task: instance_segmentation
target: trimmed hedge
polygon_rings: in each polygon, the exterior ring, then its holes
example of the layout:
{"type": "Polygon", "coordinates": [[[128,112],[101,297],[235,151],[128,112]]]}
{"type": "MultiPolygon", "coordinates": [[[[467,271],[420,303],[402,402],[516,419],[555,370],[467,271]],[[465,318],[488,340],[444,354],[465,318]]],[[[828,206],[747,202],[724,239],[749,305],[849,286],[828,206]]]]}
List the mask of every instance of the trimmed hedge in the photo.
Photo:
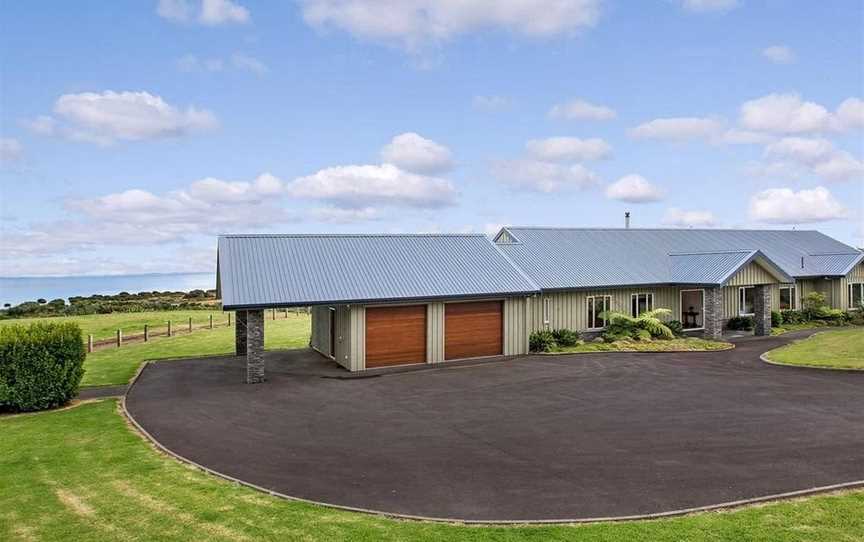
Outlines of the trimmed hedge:
{"type": "Polygon", "coordinates": [[[28,326],[13,325],[0,328],[0,411],[11,411],[15,412],[40,410],[63,405],[76,396],[83,373],[83,364],[86,354],[80,327],[73,323],[54,323],[38,322],[28,326]]]}

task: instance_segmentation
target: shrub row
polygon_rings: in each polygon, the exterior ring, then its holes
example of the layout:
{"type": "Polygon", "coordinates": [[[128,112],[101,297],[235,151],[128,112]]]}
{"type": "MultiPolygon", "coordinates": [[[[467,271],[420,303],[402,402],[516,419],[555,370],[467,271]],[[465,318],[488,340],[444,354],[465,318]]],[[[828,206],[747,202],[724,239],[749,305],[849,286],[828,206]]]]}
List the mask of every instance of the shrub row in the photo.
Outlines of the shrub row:
{"type": "Polygon", "coordinates": [[[578,332],[568,329],[559,329],[551,331],[545,330],[532,332],[529,338],[529,348],[531,352],[547,352],[551,351],[557,347],[569,347],[578,345],[581,340],[578,332]]]}
{"type": "Polygon", "coordinates": [[[83,364],[86,354],[80,327],[73,323],[50,323],[38,322],[27,326],[13,325],[0,328],[0,411],[10,411],[15,412],[39,410],[63,405],[76,396],[83,373],[83,364]]]}

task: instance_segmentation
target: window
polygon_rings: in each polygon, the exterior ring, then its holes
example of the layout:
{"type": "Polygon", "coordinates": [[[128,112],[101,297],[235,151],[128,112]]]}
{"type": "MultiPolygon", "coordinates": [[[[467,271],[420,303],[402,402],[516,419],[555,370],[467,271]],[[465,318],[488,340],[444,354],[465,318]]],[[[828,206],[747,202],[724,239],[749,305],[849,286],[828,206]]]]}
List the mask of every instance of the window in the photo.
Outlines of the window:
{"type": "Polygon", "coordinates": [[[550,324],[550,315],[551,299],[547,298],[543,298],[543,317],[544,325],[548,328],[550,324]]]}
{"type": "Polygon", "coordinates": [[[755,288],[751,286],[739,288],[739,315],[746,316],[755,314],[754,304],[755,298],[755,288]]]}
{"type": "Polygon", "coordinates": [[[864,302],[864,283],[850,283],[848,286],[848,309],[856,309],[861,307],[864,302]]]}
{"type": "Polygon", "coordinates": [[[637,317],[644,312],[647,311],[653,310],[653,294],[649,293],[645,293],[641,294],[631,294],[631,314],[633,317],[637,317]]]}
{"type": "Polygon", "coordinates": [[[588,318],[588,329],[599,329],[606,326],[606,320],[600,316],[603,312],[610,310],[611,302],[611,296],[590,296],[587,298],[588,318]]]}
{"type": "Polygon", "coordinates": [[[789,311],[795,308],[795,287],[790,285],[791,286],[780,286],[780,311],[789,311]]]}

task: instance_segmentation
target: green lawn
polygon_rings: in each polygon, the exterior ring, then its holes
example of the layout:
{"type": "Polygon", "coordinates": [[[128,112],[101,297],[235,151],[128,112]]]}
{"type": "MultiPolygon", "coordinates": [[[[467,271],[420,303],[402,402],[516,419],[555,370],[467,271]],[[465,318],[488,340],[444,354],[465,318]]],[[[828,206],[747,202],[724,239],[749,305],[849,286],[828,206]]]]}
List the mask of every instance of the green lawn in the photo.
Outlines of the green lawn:
{"type": "Polygon", "coordinates": [[[705,351],[722,350],[730,348],[731,344],[726,342],[712,341],[699,338],[680,338],[671,340],[633,341],[617,341],[612,343],[600,342],[587,342],[581,345],[570,347],[557,347],[552,353],[613,352],[618,351],[622,352],[659,351],[667,352],[684,351],[705,351]]]}
{"type": "Polygon", "coordinates": [[[197,471],[161,454],[139,437],[118,413],[115,400],[105,400],[65,410],[0,419],[0,540],[43,541],[87,540],[207,540],[402,541],[561,540],[602,541],[646,540],[657,541],[707,541],[835,542],[864,540],[864,491],[854,491],[747,508],[729,512],[715,512],[655,521],[559,526],[486,527],[399,521],[278,499],[197,471]]]}
{"type": "Polygon", "coordinates": [[[209,323],[209,315],[213,315],[214,325],[226,325],[228,317],[227,313],[220,310],[179,310],[177,311],[157,311],[122,313],[100,314],[76,316],[11,319],[0,320],[0,326],[19,324],[25,325],[38,321],[65,322],[74,322],[79,324],[86,340],[87,335],[92,334],[95,340],[115,338],[117,328],[122,330],[124,335],[142,334],[144,325],[149,324],[152,331],[162,333],[166,332],[168,319],[172,321],[172,326],[176,329],[186,329],[190,316],[193,320],[193,325],[201,325],[209,323]]]}
{"type": "MultiPolygon", "coordinates": [[[[82,382],[82,386],[125,384],[132,378],[140,365],[146,360],[199,356],[229,353],[234,349],[234,325],[230,328],[222,327],[211,330],[199,330],[187,335],[153,338],[149,343],[132,343],[119,348],[108,348],[88,354],[84,364],[85,372],[82,382]]],[[[304,313],[297,314],[289,313],[288,318],[265,319],[265,348],[272,349],[301,348],[308,345],[311,326],[310,316],[304,313]]]]}
{"type": "Polygon", "coordinates": [[[864,328],[858,327],[849,329],[834,330],[817,333],[808,338],[769,352],[767,356],[771,361],[793,365],[806,365],[830,368],[845,368],[864,369],[864,328]]]}

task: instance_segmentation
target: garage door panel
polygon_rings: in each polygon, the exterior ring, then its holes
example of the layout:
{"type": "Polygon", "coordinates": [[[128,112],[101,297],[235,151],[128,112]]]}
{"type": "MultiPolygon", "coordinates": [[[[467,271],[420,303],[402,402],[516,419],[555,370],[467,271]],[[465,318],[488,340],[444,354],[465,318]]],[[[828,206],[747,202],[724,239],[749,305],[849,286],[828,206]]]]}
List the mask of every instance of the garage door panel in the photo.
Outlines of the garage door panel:
{"type": "Polygon", "coordinates": [[[381,307],[366,307],[366,368],[415,363],[426,363],[426,305],[415,305],[413,306],[381,307]]]}
{"type": "Polygon", "coordinates": [[[451,303],[445,306],[445,360],[498,355],[503,354],[503,305],[501,301],[488,301],[486,302],[451,303]]]}

